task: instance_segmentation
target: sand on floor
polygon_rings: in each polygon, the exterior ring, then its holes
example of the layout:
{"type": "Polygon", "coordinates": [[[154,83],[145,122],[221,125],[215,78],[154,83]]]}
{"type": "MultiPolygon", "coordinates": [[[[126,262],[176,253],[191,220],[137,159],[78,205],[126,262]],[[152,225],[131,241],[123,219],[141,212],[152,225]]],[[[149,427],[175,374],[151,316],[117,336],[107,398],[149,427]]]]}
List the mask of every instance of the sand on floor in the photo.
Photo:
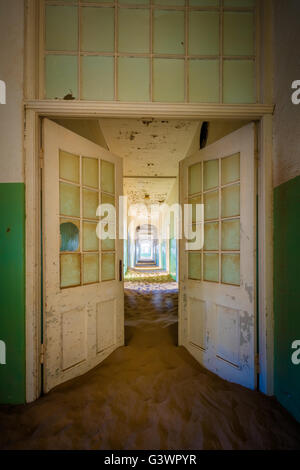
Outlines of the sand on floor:
{"type": "Polygon", "coordinates": [[[300,426],[275,400],[223,380],[201,367],[184,348],[177,346],[177,285],[173,283],[157,284],[127,282],[125,293],[126,329],[126,345],[117,350],[99,366],[85,375],[60,386],[34,403],[23,406],[0,406],[0,448],[5,449],[168,449],[300,449],[300,426]]]}

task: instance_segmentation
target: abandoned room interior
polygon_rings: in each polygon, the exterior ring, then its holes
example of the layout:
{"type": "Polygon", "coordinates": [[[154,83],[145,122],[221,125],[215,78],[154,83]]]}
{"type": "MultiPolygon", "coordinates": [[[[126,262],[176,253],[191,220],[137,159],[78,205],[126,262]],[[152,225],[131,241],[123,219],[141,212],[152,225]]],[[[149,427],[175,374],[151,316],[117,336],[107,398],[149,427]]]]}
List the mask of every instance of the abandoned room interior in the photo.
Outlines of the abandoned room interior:
{"type": "Polygon", "coordinates": [[[300,449],[300,307],[299,303],[300,137],[300,67],[299,57],[300,5],[299,0],[59,0],[16,0],[0,2],[0,78],[2,98],[0,106],[0,257],[1,301],[0,326],[0,449],[217,449],[300,449]]]}

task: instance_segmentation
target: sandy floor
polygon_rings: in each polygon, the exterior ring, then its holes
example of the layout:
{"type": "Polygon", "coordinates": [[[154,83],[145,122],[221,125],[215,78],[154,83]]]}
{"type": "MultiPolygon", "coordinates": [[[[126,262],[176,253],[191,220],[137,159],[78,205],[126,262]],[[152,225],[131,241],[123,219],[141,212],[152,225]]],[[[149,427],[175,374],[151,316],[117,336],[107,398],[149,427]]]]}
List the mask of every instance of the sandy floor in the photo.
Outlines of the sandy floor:
{"type": "Polygon", "coordinates": [[[101,365],[86,375],[61,386],[31,405],[0,408],[0,448],[19,449],[244,449],[300,449],[300,426],[272,399],[224,381],[200,367],[184,348],[177,347],[177,287],[175,283],[156,284],[136,283],[128,282],[125,297],[126,319],[126,346],[117,350],[101,365]]]}

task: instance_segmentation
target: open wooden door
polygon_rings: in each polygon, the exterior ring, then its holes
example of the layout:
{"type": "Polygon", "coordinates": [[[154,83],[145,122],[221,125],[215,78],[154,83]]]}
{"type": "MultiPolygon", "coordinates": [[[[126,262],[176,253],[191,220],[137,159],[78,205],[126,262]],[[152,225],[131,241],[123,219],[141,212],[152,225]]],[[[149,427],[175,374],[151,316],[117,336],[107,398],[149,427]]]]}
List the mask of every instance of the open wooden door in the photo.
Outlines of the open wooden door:
{"type": "Polygon", "coordinates": [[[44,153],[43,176],[43,283],[44,389],[45,393],[61,383],[85,373],[103,360],[118,347],[124,344],[124,306],[123,281],[119,279],[119,264],[122,260],[123,246],[122,240],[100,240],[95,233],[99,219],[96,214],[99,203],[112,204],[116,206],[116,233],[118,238],[119,230],[119,197],[122,193],[122,160],[101,147],[71,132],[49,120],[43,119],[43,147],[44,153]]]}
{"type": "Polygon", "coordinates": [[[181,241],[180,266],[180,301],[179,334],[180,342],[203,366],[225,379],[252,389],[256,388],[257,376],[255,364],[256,350],[256,199],[255,124],[249,124],[181,162],[180,175],[180,198],[182,204],[204,204],[204,221],[193,218],[191,225],[195,231],[196,225],[204,222],[204,243],[202,249],[198,247],[194,250],[187,247],[185,238],[181,241]]]}

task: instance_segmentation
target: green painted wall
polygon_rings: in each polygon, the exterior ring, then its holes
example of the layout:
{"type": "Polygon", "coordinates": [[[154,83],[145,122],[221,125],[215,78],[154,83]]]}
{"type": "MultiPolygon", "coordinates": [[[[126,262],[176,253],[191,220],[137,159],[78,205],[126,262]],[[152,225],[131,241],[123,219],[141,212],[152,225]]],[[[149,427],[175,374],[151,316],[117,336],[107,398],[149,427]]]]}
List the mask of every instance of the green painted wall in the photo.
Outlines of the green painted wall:
{"type": "Polygon", "coordinates": [[[291,345],[294,340],[300,340],[300,290],[299,286],[300,272],[300,248],[299,244],[300,222],[300,175],[276,188],[274,196],[274,310],[275,332],[275,393],[279,401],[300,421],[300,366],[293,365],[291,361],[292,350],[291,345]]]}
{"type": "Polygon", "coordinates": [[[1,183],[0,188],[0,211],[1,215],[0,230],[0,339],[6,343],[6,365],[0,364],[0,403],[25,403],[25,397],[25,192],[23,183],[1,183]]]}

